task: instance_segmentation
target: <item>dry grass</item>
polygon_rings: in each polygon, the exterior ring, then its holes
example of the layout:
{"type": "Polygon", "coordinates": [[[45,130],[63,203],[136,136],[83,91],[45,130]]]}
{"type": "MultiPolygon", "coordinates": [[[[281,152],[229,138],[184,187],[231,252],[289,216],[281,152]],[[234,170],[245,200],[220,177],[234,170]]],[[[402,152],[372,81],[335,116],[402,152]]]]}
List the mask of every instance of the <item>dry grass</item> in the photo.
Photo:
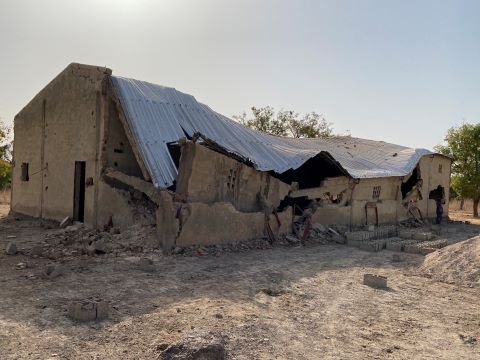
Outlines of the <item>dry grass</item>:
{"type": "Polygon", "coordinates": [[[460,200],[451,200],[449,204],[449,218],[453,220],[465,221],[466,220],[470,221],[473,224],[480,225],[480,218],[473,218],[473,202],[471,199],[467,199],[464,203],[463,210],[460,210],[460,200]]]}
{"type": "Polygon", "coordinates": [[[0,204],[10,204],[11,196],[11,190],[9,189],[3,189],[5,190],[0,190],[0,204]]]}
{"type": "MultiPolygon", "coordinates": [[[[461,201],[456,199],[452,199],[449,203],[449,210],[453,210],[455,211],[460,210],[461,201]]],[[[472,212],[473,210],[473,202],[471,199],[467,199],[465,200],[464,201],[463,210],[461,211],[468,211],[472,212]]]]}

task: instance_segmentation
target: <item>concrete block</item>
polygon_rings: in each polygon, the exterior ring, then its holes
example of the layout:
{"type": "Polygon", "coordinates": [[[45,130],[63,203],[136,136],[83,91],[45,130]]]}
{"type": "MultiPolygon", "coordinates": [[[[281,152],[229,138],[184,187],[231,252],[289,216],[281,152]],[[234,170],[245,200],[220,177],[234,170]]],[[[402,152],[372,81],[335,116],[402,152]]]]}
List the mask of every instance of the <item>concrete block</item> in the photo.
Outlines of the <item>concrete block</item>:
{"type": "Polygon", "coordinates": [[[401,255],[395,254],[393,254],[392,257],[392,262],[401,262],[402,260],[400,256],[401,255]]]}
{"type": "Polygon", "coordinates": [[[108,318],[109,310],[109,304],[103,301],[97,302],[93,302],[86,301],[82,302],[74,302],[68,305],[68,316],[73,320],[80,322],[85,322],[98,320],[99,321],[104,320],[108,318]]]}
{"type": "Polygon", "coordinates": [[[387,277],[371,274],[364,274],[363,284],[374,288],[381,289],[386,289],[388,288],[387,283],[387,277]]]}
{"type": "Polygon", "coordinates": [[[72,319],[76,321],[82,322],[93,321],[95,320],[97,315],[96,308],[96,304],[91,302],[83,303],[79,303],[75,302],[70,304],[68,308],[68,316],[72,319]]]}
{"type": "Polygon", "coordinates": [[[413,254],[417,254],[420,253],[420,249],[417,244],[406,244],[404,247],[404,252],[413,254]]]}
{"type": "Polygon", "coordinates": [[[399,230],[398,235],[400,238],[405,239],[412,239],[413,233],[411,230],[399,230]]]}
{"type": "Polygon", "coordinates": [[[403,251],[404,244],[401,242],[388,242],[386,245],[386,249],[392,251],[400,252],[403,251]]]}
{"type": "Polygon", "coordinates": [[[352,240],[347,240],[347,242],[346,242],[348,246],[355,247],[359,248],[358,247],[360,246],[361,242],[352,240]]]}
{"type": "Polygon", "coordinates": [[[373,242],[362,242],[361,244],[360,242],[359,249],[361,250],[373,252],[377,252],[381,250],[379,243],[373,242]]]}
{"type": "Polygon", "coordinates": [[[433,238],[433,234],[430,232],[417,232],[413,234],[413,239],[421,241],[427,241],[432,239],[433,238]]]}
{"type": "Polygon", "coordinates": [[[101,301],[96,304],[96,319],[97,321],[101,321],[107,319],[108,319],[109,313],[109,305],[107,302],[101,301]]]}
{"type": "Polygon", "coordinates": [[[15,244],[11,242],[7,244],[5,251],[7,255],[13,255],[17,254],[18,250],[15,244]]]}

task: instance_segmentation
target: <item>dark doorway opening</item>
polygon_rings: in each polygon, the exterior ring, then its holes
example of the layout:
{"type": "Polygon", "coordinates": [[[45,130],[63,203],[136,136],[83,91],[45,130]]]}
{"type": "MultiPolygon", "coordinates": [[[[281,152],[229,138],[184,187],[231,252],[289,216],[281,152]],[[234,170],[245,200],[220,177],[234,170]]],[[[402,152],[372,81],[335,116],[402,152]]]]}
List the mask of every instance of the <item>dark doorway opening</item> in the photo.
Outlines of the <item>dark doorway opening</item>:
{"type": "Polygon", "coordinates": [[[86,165],[85,161],[75,161],[74,186],[74,190],[73,213],[73,220],[76,221],[83,222],[84,220],[85,193],[85,177],[86,165]]]}
{"type": "Polygon", "coordinates": [[[408,193],[416,186],[419,181],[421,177],[420,175],[420,171],[417,166],[413,171],[412,174],[409,179],[405,182],[401,184],[401,187],[402,199],[405,199],[408,193]]]}
{"type": "Polygon", "coordinates": [[[443,187],[439,185],[438,186],[438,187],[430,192],[429,195],[429,199],[438,200],[444,200],[445,196],[445,191],[443,187]]]}
{"type": "Polygon", "coordinates": [[[346,176],[348,175],[334,159],[327,153],[321,151],[321,153],[312,158],[311,158],[298,168],[294,170],[291,169],[279,175],[271,174],[287,184],[294,182],[299,183],[299,189],[305,189],[319,187],[325,178],[342,176],[346,176]]]}

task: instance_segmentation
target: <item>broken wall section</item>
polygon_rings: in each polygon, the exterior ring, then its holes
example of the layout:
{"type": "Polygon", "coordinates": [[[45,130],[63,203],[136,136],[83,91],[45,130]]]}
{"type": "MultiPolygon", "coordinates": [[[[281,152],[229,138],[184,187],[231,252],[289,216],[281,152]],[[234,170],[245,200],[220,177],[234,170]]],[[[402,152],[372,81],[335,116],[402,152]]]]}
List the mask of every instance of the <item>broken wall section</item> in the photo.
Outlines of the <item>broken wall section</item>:
{"type": "Polygon", "coordinates": [[[354,225],[375,224],[378,218],[378,223],[388,223],[397,221],[399,205],[401,197],[400,190],[401,178],[397,177],[361,179],[354,179],[343,176],[328,178],[322,181],[320,187],[295,191],[292,195],[295,197],[306,197],[311,200],[320,200],[322,206],[318,208],[312,218],[312,222],[316,222],[326,225],[354,225]]]}
{"type": "Polygon", "coordinates": [[[197,143],[188,142],[183,145],[176,185],[176,191],[178,198],[191,202],[210,204],[225,202],[231,203],[236,210],[243,212],[255,212],[260,210],[256,198],[258,192],[262,193],[269,204],[276,207],[287,194],[291,186],[266,173],[258,171],[251,167],[246,165],[197,143]]]}
{"type": "MultiPolygon", "coordinates": [[[[162,192],[156,217],[158,237],[164,249],[168,250],[174,246],[189,246],[195,244],[211,245],[226,242],[250,240],[264,236],[267,217],[256,195],[261,192],[269,208],[276,208],[289,191],[291,187],[267,173],[258,171],[240,162],[197,143],[187,142],[182,145],[175,194],[162,192]]],[[[273,214],[268,222],[274,234],[291,233],[292,213],[291,207],[278,214],[279,223],[273,214]]]]}
{"type": "Polygon", "coordinates": [[[135,176],[142,178],[142,172],[136,158],[131,144],[127,136],[123,125],[120,120],[119,109],[118,111],[117,104],[111,99],[108,100],[108,117],[107,132],[104,138],[104,143],[106,155],[106,165],[111,168],[118,170],[128,175],[135,176]]]}
{"type": "Polygon", "coordinates": [[[425,217],[432,218],[436,218],[436,204],[434,199],[429,199],[431,191],[436,189],[440,186],[443,189],[445,202],[443,216],[448,217],[448,204],[450,184],[451,164],[451,159],[447,157],[437,154],[425,156],[420,160],[419,165],[423,180],[422,193],[423,200],[419,202],[419,207],[425,217]]]}

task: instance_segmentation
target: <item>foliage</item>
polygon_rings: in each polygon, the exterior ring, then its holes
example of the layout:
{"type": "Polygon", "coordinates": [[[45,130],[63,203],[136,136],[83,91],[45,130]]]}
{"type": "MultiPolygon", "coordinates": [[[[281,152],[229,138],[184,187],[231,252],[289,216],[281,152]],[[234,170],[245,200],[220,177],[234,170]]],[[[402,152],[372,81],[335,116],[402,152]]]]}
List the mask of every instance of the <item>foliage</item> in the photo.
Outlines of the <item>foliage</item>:
{"type": "Polygon", "coordinates": [[[461,197],[456,191],[453,187],[454,186],[450,186],[449,193],[449,198],[450,200],[455,199],[461,200],[461,197]]]}
{"type": "Polygon", "coordinates": [[[233,116],[237,121],[253,129],[263,132],[278,136],[288,136],[298,138],[305,138],[328,137],[333,135],[333,130],[331,124],[327,122],[324,116],[315,112],[307,113],[301,117],[298,112],[281,110],[276,113],[271,106],[257,108],[252,106],[251,110],[254,118],[248,118],[245,112],[239,116],[233,116]]]}
{"type": "Polygon", "coordinates": [[[10,128],[8,127],[0,120],[0,189],[3,189],[9,187],[11,183],[12,172],[11,159],[11,155],[12,142],[10,139],[10,128]]]}
{"type": "Polygon", "coordinates": [[[478,204],[480,200],[480,123],[478,124],[464,124],[460,126],[450,128],[445,137],[445,143],[436,147],[435,150],[442,154],[453,157],[451,187],[463,198],[469,198],[473,199],[474,207],[474,216],[478,217],[478,204]]]}
{"type": "Polygon", "coordinates": [[[11,183],[12,171],[12,167],[10,162],[3,160],[0,159],[0,189],[4,189],[9,187],[11,183]]]}

